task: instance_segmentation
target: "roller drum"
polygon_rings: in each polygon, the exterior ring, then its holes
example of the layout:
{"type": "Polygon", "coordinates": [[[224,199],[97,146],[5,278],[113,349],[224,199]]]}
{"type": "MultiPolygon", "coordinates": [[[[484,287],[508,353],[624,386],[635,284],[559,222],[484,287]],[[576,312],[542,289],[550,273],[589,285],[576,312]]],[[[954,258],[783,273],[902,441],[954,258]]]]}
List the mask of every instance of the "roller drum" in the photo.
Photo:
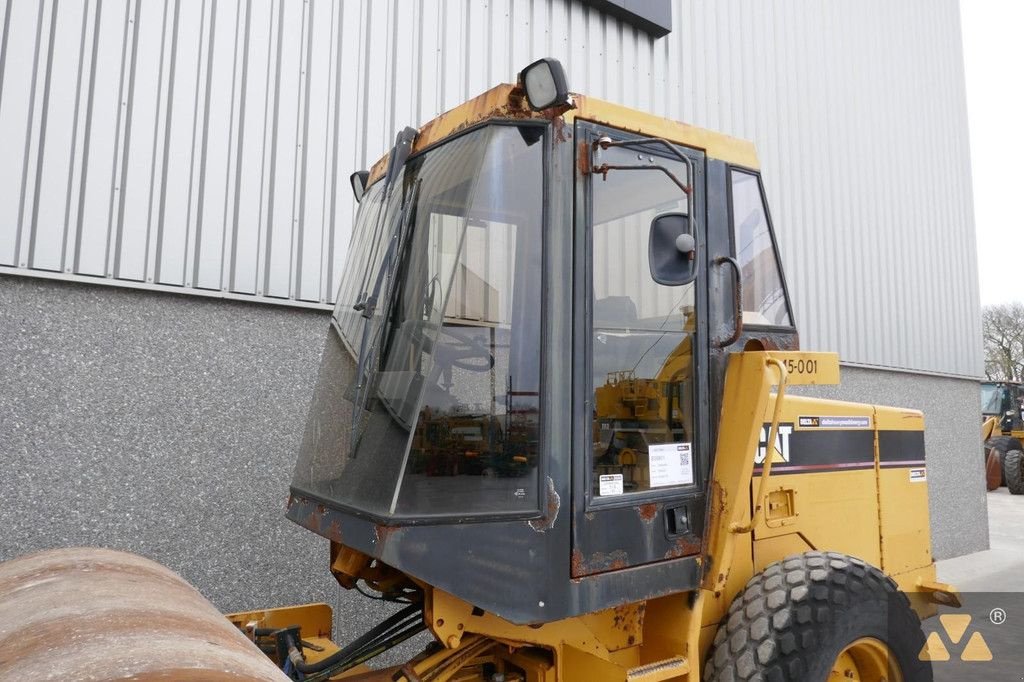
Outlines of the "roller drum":
{"type": "Polygon", "coordinates": [[[152,561],[130,553],[94,548],[49,550],[0,563],[0,680],[106,680],[245,681],[287,682],[288,678],[202,595],[174,572],[152,561]]]}

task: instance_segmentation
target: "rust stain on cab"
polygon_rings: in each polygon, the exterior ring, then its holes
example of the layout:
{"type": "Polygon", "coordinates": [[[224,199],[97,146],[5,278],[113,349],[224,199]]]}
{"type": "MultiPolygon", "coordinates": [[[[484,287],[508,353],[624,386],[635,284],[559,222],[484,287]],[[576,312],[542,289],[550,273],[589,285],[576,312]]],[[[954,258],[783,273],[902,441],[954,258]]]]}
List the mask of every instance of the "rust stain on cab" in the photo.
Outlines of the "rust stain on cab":
{"type": "Polygon", "coordinates": [[[575,577],[581,576],[585,574],[585,564],[582,552],[578,549],[573,549],[571,556],[571,574],[575,577]]]}
{"type": "Polygon", "coordinates": [[[689,556],[700,553],[702,546],[701,541],[690,536],[684,536],[676,539],[672,547],[664,555],[664,559],[671,559],[689,556]]]}
{"type": "Polygon", "coordinates": [[[398,528],[393,526],[387,526],[375,523],[374,530],[375,541],[377,545],[384,545],[388,539],[398,528]]]}
{"type": "Polygon", "coordinates": [[[649,523],[653,521],[657,514],[659,509],[659,505],[655,503],[649,503],[638,506],[637,510],[641,518],[645,523],[649,523]]]}

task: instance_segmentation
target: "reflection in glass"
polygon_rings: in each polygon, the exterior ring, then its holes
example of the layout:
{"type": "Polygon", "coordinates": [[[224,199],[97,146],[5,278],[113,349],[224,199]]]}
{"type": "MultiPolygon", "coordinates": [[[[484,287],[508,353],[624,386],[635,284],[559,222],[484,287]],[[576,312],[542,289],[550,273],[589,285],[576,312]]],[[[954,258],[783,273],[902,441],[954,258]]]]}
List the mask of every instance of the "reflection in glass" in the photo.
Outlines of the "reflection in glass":
{"type": "Polygon", "coordinates": [[[1007,408],[1003,405],[1009,402],[1003,399],[1005,393],[999,385],[993,384],[982,384],[981,391],[982,414],[987,415],[992,415],[1003,416],[1007,408]]]}
{"type": "Polygon", "coordinates": [[[361,201],[355,229],[328,344],[292,487],[342,505],[378,514],[427,515],[530,511],[538,507],[539,371],[543,173],[543,136],[496,124],[464,135],[410,160],[386,197],[379,180],[361,201]]]}
{"type": "MultiPolygon", "coordinates": [[[[593,333],[592,377],[595,405],[592,439],[592,495],[605,497],[677,485],[679,470],[693,472],[693,460],[666,459],[657,448],[652,455],[650,445],[672,443],[693,443],[693,415],[692,348],[695,319],[694,284],[668,288],[651,279],[646,240],[652,219],[663,212],[689,212],[688,197],[660,171],[612,171],[605,180],[595,179],[593,186],[593,333]]],[[[651,157],[630,150],[611,148],[601,160],[611,164],[649,163],[651,157]]],[[[685,164],[671,158],[653,157],[683,181],[690,183],[685,164]]]]}
{"type": "Polygon", "coordinates": [[[743,323],[748,324],[790,326],[791,322],[779,267],[772,241],[767,217],[757,176],[734,169],[731,174],[734,229],[737,258],[742,273],[742,297],[743,323]]]}

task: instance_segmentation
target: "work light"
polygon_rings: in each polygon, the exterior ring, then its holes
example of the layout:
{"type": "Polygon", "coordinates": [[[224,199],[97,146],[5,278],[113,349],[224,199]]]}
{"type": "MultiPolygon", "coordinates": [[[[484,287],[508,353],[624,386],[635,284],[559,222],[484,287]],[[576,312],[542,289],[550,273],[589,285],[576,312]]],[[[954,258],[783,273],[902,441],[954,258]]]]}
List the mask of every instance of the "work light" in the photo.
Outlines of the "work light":
{"type": "Polygon", "coordinates": [[[563,67],[558,60],[551,58],[542,58],[532,63],[521,71],[519,79],[525,90],[529,106],[535,111],[540,111],[556,105],[569,103],[569,96],[567,82],[563,67]]]}

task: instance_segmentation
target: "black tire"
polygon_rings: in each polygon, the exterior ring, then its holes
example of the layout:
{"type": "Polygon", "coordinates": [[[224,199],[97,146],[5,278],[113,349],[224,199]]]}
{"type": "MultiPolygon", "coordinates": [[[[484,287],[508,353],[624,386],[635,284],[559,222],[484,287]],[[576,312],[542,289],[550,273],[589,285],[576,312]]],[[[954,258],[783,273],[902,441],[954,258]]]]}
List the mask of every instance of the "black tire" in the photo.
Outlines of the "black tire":
{"type": "Polygon", "coordinates": [[[731,604],[727,619],[720,624],[703,670],[703,682],[826,682],[839,655],[850,643],[865,637],[875,638],[887,645],[907,682],[932,682],[931,664],[918,659],[925,642],[920,620],[894,582],[877,569],[858,559],[834,552],[809,552],[772,564],[749,581],[743,591],[731,604]]]}
{"type": "Polygon", "coordinates": [[[1007,451],[1003,463],[1003,476],[1007,487],[1010,493],[1016,495],[1024,494],[1024,452],[1018,449],[1007,451]]]}
{"type": "MultiPolygon", "coordinates": [[[[1023,446],[1020,441],[1013,437],[1000,435],[991,438],[984,444],[988,448],[994,448],[999,453],[1000,463],[1000,469],[1005,471],[1005,461],[1006,453],[1013,450],[1021,450],[1023,446]]],[[[1006,485],[1005,475],[1000,485],[1006,485]]]]}

